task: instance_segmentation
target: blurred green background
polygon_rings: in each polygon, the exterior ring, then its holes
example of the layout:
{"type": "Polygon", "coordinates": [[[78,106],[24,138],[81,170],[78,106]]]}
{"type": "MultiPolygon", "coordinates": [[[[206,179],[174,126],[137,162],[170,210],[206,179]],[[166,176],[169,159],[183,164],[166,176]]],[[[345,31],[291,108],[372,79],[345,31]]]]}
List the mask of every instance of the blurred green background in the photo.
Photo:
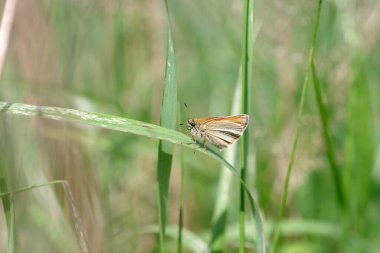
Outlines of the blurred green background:
{"type": "MultiPolygon", "coordinates": [[[[315,63],[327,111],[337,167],[341,173],[347,206],[342,209],[339,205],[328,163],[316,99],[310,78],[297,153],[290,185],[279,252],[376,252],[380,246],[380,2],[371,0],[352,1],[331,0],[323,2],[315,59],[315,63]]],[[[152,123],[159,124],[166,55],[166,15],[163,1],[133,0],[20,0],[17,7],[5,67],[0,80],[0,100],[62,107],[111,114],[152,123]]],[[[141,233],[141,229],[157,222],[156,180],[157,140],[83,125],[0,114],[0,167],[10,190],[58,179],[68,179],[91,252],[157,252],[157,234],[141,233]]],[[[251,85],[251,124],[248,184],[254,190],[269,228],[276,220],[288,162],[317,5],[317,1],[254,1],[254,17],[255,35],[253,58],[253,79],[251,85]]],[[[176,61],[179,108],[182,123],[189,117],[229,115],[241,64],[243,29],[243,0],[173,1],[169,2],[176,61]],[[185,101],[189,109],[182,108],[185,101]]],[[[66,197],[61,188],[57,186],[31,190],[13,197],[15,207],[17,252],[79,252],[79,246],[66,197]]],[[[218,182],[221,165],[202,154],[183,149],[185,174],[184,227],[208,243],[210,237],[212,216],[218,196],[218,182]]],[[[239,180],[233,178],[224,252],[237,252],[239,243],[237,232],[239,204],[239,180]]],[[[180,150],[176,147],[169,191],[168,225],[177,225],[178,209],[180,150]]],[[[0,210],[0,253],[7,250],[7,232],[4,213],[0,210]]],[[[175,252],[175,240],[168,239],[168,252],[175,252]]],[[[1,14],[5,3],[1,0],[1,14]]]]}

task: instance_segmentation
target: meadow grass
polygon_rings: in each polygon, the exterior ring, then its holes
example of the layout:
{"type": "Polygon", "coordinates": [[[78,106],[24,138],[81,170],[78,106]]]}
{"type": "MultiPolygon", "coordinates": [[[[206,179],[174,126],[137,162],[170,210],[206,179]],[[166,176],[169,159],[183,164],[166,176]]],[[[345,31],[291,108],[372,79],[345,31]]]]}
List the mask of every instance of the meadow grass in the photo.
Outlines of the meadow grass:
{"type": "Polygon", "coordinates": [[[0,214],[0,251],[17,252],[271,252],[373,252],[379,248],[379,195],[380,147],[379,58],[378,6],[370,2],[337,1],[305,1],[297,3],[270,1],[266,2],[252,1],[111,1],[87,2],[48,0],[24,3],[17,10],[4,68],[0,78],[0,150],[0,194],[3,210],[0,214]],[[250,113],[250,125],[240,144],[230,148],[224,154],[196,143],[176,124],[185,120],[178,107],[185,102],[189,105],[188,117],[223,116],[230,114],[250,113]],[[66,188],[50,187],[56,182],[65,182],[66,188]],[[253,35],[253,24],[260,24],[260,31],[253,35]],[[309,76],[314,88],[306,92],[309,76]]]}

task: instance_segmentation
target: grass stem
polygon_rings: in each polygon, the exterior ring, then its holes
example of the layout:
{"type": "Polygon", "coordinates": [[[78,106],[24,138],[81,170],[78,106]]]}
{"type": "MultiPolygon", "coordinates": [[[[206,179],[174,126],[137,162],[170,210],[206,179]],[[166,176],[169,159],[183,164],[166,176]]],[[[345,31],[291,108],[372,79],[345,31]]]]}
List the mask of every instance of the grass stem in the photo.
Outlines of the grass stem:
{"type": "Polygon", "coordinates": [[[308,59],[304,78],[302,88],[301,98],[300,103],[298,109],[297,120],[294,134],[292,144],[290,156],[287,168],[287,171],[283,190],[281,198],[280,207],[278,215],[277,223],[275,226],[273,233],[272,248],[272,253],[276,253],[279,237],[280,224],[283,216],[286,204],[288,189],[291,173],[293,168],[294,162],[298,141],[301,122],[306,94],[309,78],[309,74],[311,70],[314,54],[314,52],[319,24],[322,2],[322,0],[319,0],[317,9],[316,16],[312,38],[311,45],[309,51],[308,59]]]}
{"type": "MultiPolygon", "coordinates": [[[[249,87],[252,68],[252,51],[253,31],[252,33],[253,25],[253,0],[246,0],[245,3],[244,31],[243,51],[242,60],[242,106],[241,106],[243,114],[249,114],[248,110],[249,106],[249,87]]],[[[243,184],[240,187],[240,244],[239,253],[245,253],[245,191],[243,184]]],[[[241,143],[241,181],[246,183],[246,179],[248,160],[248,155],[249,129],[246,129],[245,133],[242,138],[241,143]]]]}

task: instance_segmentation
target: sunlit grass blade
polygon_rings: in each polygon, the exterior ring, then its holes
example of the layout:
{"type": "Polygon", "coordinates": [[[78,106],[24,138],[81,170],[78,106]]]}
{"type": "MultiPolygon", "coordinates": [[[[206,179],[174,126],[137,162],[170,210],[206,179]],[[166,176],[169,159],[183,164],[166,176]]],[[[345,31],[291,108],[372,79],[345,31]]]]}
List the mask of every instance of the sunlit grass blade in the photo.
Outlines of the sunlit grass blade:
{"type": "MultiPolygon", "coordinates": [[[[241,110],[242,114],[249,114],[248,107],[249,109],[249,87],[251,82],[252,70],[252,63],[253,41],[253,0],[246,0],[245,3],[244,29],[243,38],[242,70],[242,87],[241,110]]],[[[239,253],[245,253],[245,190],[243,185],[241,185],[240,190],[240,244],[239,253]]],[[[242,137],[241,142],[241,181],[245,182],[246,179],[248,160],[249,125],[245,133],[242,137]]],[[[259,247],[259,252],[261,252],[259,247]]]]}
{"type": "Polygon", "coordinates": [[[309,74],[311,70],[317,36],[319,24],[322,2],[322,0],[319,0],[316,12],[316,16],[314,24],[312,39],[309,51],[308,59],[303,82],[302,89],[301,98],[298,109],[297,120],[293,138],[290,156],[289,159],[283,192],[282,193],[280,206],[277,223],[274,229],[273,233],[272,248],[272,252],[276,252],[279,236],[279,223],[281,223],[285,208],[287,198],[288,188],[289,183],[292,170],[293,166],[298,142],[300,125],[301,125],[301,119],[303,112],[304,105],[308,83],[309,78],[309,74]]]}
{"type": "MultiPolygon", "coordinates": [[[[174,51],[170,23],[170,19],[167,1],[165,1],[165,4],[167,16],[167,40],[166,63],[164,87],[160,117],[160,125],[167,128],[172,129],[176,129],[176,116],[177,112],[176,108],[177,104],[177,90],[175,78],[175,64],[174,51]]],[[[167,202],[171,169],[173,153],[173,144],[160,140],[158,148],[157,176],[158,186],[158,205],[160,230],[159,237],[159,245],[161,253],[165,252],[165,234],[167,209],[167,202]]]]}
{"type": "Polygon", "coordinates": [[[43,106],[39,106],[28,104],[4,102],[0,101],[0,113],[18,115],[32,117],[40,117],[60,121],[64,121],[80,123],[117,131],[125,132],[162,140],[187,147],[191,149],[205,154],[219,161],[232,170],[236,169],[227,162],[216,152],[206,147],[206,148],[194,142],[192,138],[180,132],[153,124],[126,118],[110,115],[97,113],[93,113],[72,109],[56,107],[43,106]]]}
{"type": "Polygon", "coordinates": [[[338,167],[335,161],[335,153],[333,144],[330,135],[328,120],[328,118],[325,107],[322,100],[321,90],[317,74],[315,68],[314,62],[312,59],[312,71],[313,85],[315,93],[317,103],[319,111],[320,118],[322,126],[324,140],[325,142],[328,160],[332,174],[334,179],[334,183],[339,204],[340,204],[341,208],[345,208],[345,201],[344,192],[342,188],[342,182],[338,167]]]}

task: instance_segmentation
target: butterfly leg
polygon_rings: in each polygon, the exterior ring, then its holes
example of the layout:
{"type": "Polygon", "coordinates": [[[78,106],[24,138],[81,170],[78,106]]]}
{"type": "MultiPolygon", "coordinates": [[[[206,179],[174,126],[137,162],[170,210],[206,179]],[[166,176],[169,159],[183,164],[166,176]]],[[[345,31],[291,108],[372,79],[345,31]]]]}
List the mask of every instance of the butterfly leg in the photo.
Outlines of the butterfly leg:
{"type": "MultiPolygon", "coordinates": [[[[195,136],[192,136],[195,143],[196,143],[196,141],[195,136]]],[[[196,148],[195,146],[193,150],[193,151],[195,155],[196,149],[196,148]]]]}
{"type": "MultiPolygon", "coordinates": [[[[198,149],[203,147],[204,148],[205,148],[206,136],[202,134],[201,133],[201,138],[200,138],[202,141],[202,147],[198,147],[194,148],[194,153],[195,155],[195,151],[198,149]]],[[[194,141],[197,143],[200,143],[198,142],[197,142],[194,136],[193,137],[194,141]]]]}

